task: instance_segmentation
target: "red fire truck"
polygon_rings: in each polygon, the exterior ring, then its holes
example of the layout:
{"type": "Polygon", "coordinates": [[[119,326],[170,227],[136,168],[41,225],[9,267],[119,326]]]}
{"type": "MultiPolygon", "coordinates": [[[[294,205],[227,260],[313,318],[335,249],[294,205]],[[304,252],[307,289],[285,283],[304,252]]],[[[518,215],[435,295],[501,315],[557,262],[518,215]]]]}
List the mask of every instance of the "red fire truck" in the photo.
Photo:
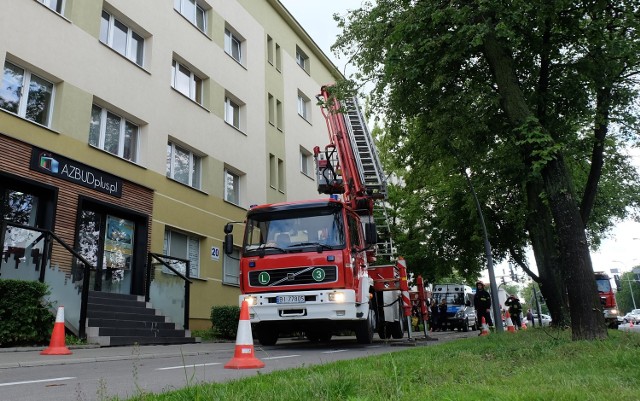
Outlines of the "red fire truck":
{"type": "MultiPolygon", "coordinates": [[[[331,195],[320,199],[254,206],[247,213],[240,260],[240,302],[246,300],[249,305],[250,319],[258,340],[263,345],[273,345],[283,333],[303,332],[310,341],[328,341],[335,332],[353,330],[359,343],[371,343],[375,332],[382,338],[403,338],[411,307],[403,259],[394,257],[386,219],[377,219],[374,207],[383,206],[386,195],[386,178],[382,170],[374,144],[355,98],[341,102],[330,94],[331,87],[324,86],[319,97],[329,133],[330,143],[323,149],[315,147],[316,173],[319,194],[331,195]],[[375,265],[377,260],[385,260],[386,264],[375,265]]],[[[232,223],[225,225],[225,253],[233,252],[232,223]]]]}
{"type": "Polygon", "coordinates": [[[604,316],[607,326],[614,329],[618,327],[618,317],[619,313],[614,292],[610,280],[610,276],[604,272],[595,272],[595,277],[597,285],[599,296],[603,309],[604,316]]]}

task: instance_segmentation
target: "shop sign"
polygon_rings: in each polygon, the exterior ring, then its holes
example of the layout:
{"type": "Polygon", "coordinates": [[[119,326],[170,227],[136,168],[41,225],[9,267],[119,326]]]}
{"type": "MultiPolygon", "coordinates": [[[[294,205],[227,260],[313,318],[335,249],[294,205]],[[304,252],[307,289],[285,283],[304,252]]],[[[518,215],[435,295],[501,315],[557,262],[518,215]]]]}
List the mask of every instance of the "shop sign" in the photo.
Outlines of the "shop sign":
{"type": "Polygon", "coordinates": [[[122,197],[122,190],[123,180],[112,175],[56,154],[34,147],[32,150],[30,169],[46,174],[104,193],[117,197],[122,197]]]}

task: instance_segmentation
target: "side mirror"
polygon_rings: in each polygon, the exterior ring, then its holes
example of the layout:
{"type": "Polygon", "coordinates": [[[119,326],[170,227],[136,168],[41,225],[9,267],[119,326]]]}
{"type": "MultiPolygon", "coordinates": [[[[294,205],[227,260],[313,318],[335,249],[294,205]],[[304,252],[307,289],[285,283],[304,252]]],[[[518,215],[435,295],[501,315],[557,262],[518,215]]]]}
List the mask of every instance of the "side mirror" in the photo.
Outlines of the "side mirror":
{"type": "Polygon", "coordinates": [[[233,230],[233,224],[231,223],[227,223],[224,228],[224,233],[227,234],[231,234],[233,230]]]}
{"type": "Polygon", "coordinates": [[[375,223],[369,222],[365,224],[365,239],[366,245],[374,245],[378,242],[378,238],[375,223]]]}
{"type": "MultiPolygon", "coordinates": [[[[225,254],[230,255],[233,253],[234,249],[234,245],[233,236],[230,232],[225,235],[224,242],[224,250],[225,254]]],[[[225,229],[226,231],[226,226],[225,229]]]]}

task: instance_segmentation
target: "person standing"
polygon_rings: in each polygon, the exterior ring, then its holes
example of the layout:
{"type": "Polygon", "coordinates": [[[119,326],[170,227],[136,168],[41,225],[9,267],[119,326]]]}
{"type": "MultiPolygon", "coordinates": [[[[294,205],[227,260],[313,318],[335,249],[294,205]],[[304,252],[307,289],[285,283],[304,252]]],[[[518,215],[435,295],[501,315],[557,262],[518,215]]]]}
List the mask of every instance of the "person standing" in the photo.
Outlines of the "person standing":
{"type": "Polygon", "coordinates": [[[430,304],[429,307],[429,312],[430,331],[435,332],[438,328],[438,306],[435,299],[432,299],[430,304]]]}
{"type": "Polygon", "coordinates": [[[521,329],[521,319],[522,307],[520,301],[515,295],[511,295],[506,299],[505,304],[508,308],[510,316],[514,325],[516,329],[521,329]]]}
{"type": "Polygon", "coordinates": [[[485,290],[483,281],[478,281],[476,284],[476,292],[474,296],[474,307],[476,310],[477,319],[481,324],[483,316],[489,327],[493,327],[493,323],[491,317],[490,310],[491,312],[491,297],[489,293],[485,290]]]}
{"type": "Polygon", "coordinates": [[[534,321],[534,317],[532,311],[531,313],[531,309],[528,309],[527,314],[527,319],[530,325],[533,327],[535,326],[534,321]]]}
{"type": "Polygon", "coordinates": [[[447,304],[446,297],[441,298],[441,302],[438,307],[439,318],[439,322],[438,326],[441,331],[446,331],[447,329],[447,304]]]}

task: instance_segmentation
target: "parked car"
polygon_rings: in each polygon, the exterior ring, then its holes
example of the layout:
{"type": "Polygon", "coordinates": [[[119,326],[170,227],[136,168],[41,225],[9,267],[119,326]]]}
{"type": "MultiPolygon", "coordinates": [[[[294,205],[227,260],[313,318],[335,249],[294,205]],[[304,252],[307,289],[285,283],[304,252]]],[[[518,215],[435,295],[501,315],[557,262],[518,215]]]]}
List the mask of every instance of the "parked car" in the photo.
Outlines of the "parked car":
{"type": "Polygon", "coordinates": [[[640,324],[640,309],[633,309],[632,311],[626,314],[623,318],[624,323],[628,323],[632,322],[635,324],[640,324]]]}
{"type": "MultiPolygon", "coordinates": [[[[552,321],[550,316],[546,314],[540,314],[540,315],[542,322],[542,326],[550,326],[551,322],[552,321]]],[[[538,317],[538,314],[533,314],[534,318],[534,322],[536,326],[540,324],[540,321],[538,317]]]]}

